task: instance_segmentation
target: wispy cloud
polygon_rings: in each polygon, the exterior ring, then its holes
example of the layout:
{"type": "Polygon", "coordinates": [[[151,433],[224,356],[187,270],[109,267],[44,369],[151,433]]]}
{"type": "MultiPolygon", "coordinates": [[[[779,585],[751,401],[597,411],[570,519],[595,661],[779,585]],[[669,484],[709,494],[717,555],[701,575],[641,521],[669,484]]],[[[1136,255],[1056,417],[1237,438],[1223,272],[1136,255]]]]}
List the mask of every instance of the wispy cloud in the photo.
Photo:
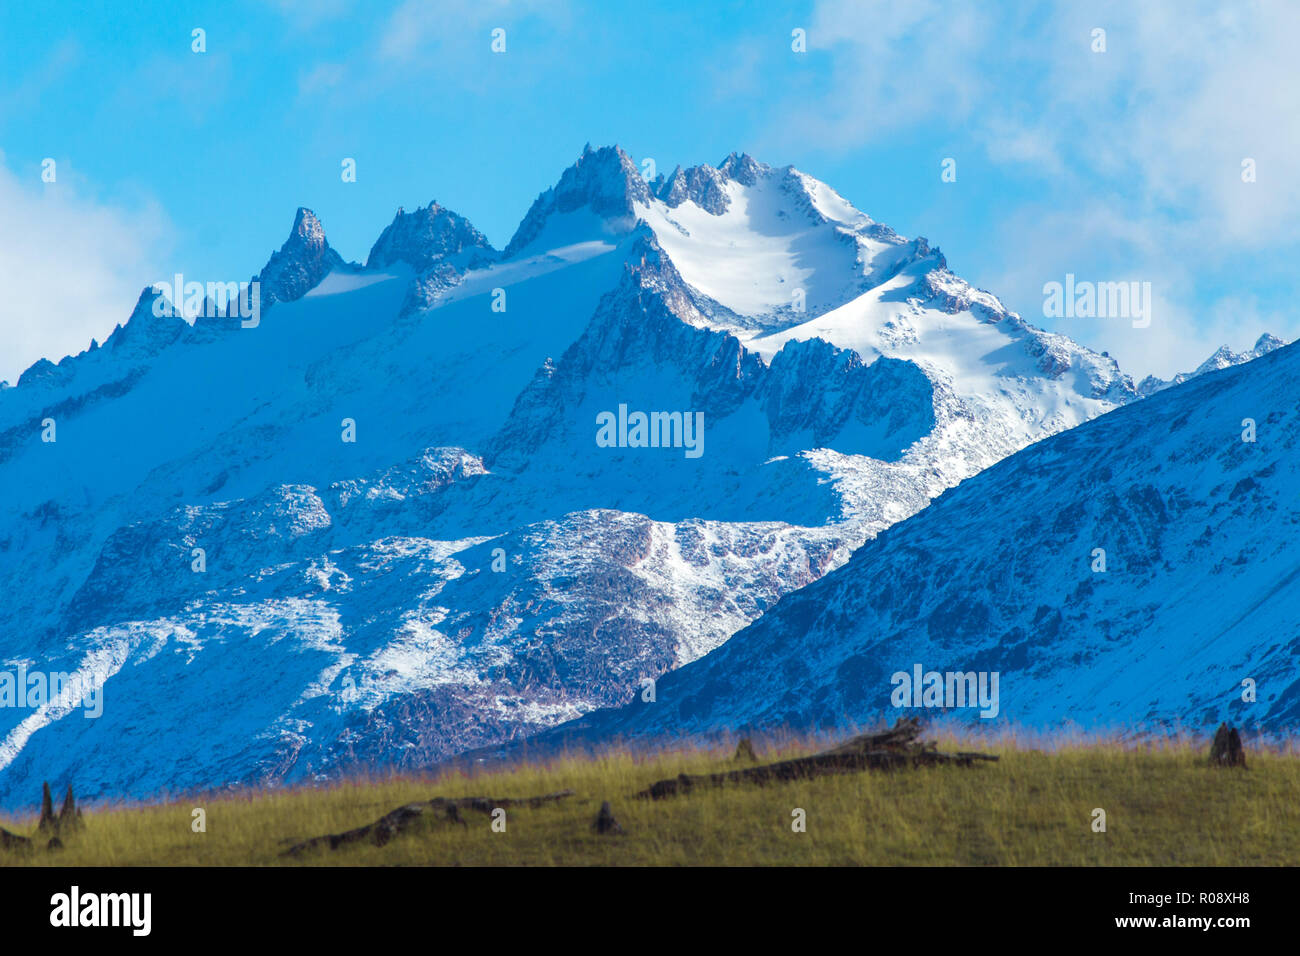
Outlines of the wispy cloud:
{"type": "Polygon", "coordinates": [[[316,93],[325,93],[337,88],[344,80],[346,71],[342,64],[332,63],[320,63],[300,74],[298,82],[299,96],[309,96],[316,93]]]}
{"type": "Polygon", "coordinates": [[[42,356],[56,360],[86,348],[93,336],[102,340],[116,323],[125,321],[148,277],[160,276],[172,226],[156,204],[147,200],[126,204],[95,199],[67,161],[58,163],[56,183],[42,183],[37,167],[21,177],[11,171],[0,153],[0,222],[21,224],[21,228],[0,230],[0,327],[5,330],[3,351],[0,355],[0,378],[14,382],[20,372],[42,356]]]}
{"type": "Polygon", "coordinates": [[[1116,336],[1134,371],[1171,372],[1206,357],[1192,352],[1254,335],[1257,321],[1277,320],[1279,334],[1296,335],[1300,321],[1272,313],[1234,323],[1214,311],[1198,282],[1233,259],[1300,243],[1300,111],[1294,110],[1295,50],[1300,48],[1300,6],[1269,0],[1232,5],[1186,2],[1043,4],[1024,12],[999,5],[820,0],[807,30],[809,49],[827,57],[819,94],[774,110],[785,136],[846,154],[908,132],[938,128],[959,136],[1007,174],[1042,180],[1041,198],[1008,197],[1000,245],[1005,259],[1000,294],[1023,307],[1041,298],[1034,290],[1063,271],[1126,271],[1162,284],[1168,333],[1116,336]],[[1242,163],[1254,161],[1256,182],[1242,182],[1242,163]],[[1105,30],[1105,52],[1094,50],[1096,29],[1105,30]]]}
{"type": "Polygon", "coordinates": [[[509,59],[502,62],[517,66],[545,64],[555,68],[555,51],[564,49],[558,36],[571,22],[572,13],[566,3],[537,0],[448,0],[438,3],[404,0],[384,15],[375,15],[366,26],[366,38],[347,59],[314,63],[299,73],[298,94],[303,96],[346,93],[351,101],[363,103],[416,83],[436,82],[443,92],[451,88],[481,90],[488,78],[483,69],[484,57],[490,52],[495,28],[503,29],[509,59]]]}
{"type": "Polygon", "coordinates": [[[487,43],[486,29],[501,27],[507,30],[507,50],[509,22],[521,17],[558,12],[558,6],[527,0],[512,3],[507,0],[456,0],[435,4],[413,0],[406,0],[391,14],[380,38],[379,53],[383,59],[403,61],[445,53],[455,53],[465,46],[466,35],[477,31],[483,35],[483,44],[487,43]]]}
{"type": "Polygon", "coordinates": [[[83,52],[79,42],[70,38],[65,38],[56,44],[42,61],[37,64],[16,84],[6,89],[0,89],[0,118],[17,111],[38,108],[43,94],[52,86],[69,76],[81,61],[83,52]]]}
{"type": "Polygon", "coordinates": [[[289,23],[299,29],[308,30],[338,18],[353,11],[353,0],[274,0],[274,5],[289,23]]]}
{"type": "Polygon", "coordinates": [[[986,71],[981,68],[982,56],[990,44],[991,27],[980,6],[947,4],[926,0],[904,3],[824,0],[816,5],[806,38],[810,53],[822,52],[830,58],[830,69],[821,96],[792,111],[794,135],[810,136],[826,146],[850,149],[884,138],[900,129],[939,115],[959,122],[990,94],[986,71]]]}

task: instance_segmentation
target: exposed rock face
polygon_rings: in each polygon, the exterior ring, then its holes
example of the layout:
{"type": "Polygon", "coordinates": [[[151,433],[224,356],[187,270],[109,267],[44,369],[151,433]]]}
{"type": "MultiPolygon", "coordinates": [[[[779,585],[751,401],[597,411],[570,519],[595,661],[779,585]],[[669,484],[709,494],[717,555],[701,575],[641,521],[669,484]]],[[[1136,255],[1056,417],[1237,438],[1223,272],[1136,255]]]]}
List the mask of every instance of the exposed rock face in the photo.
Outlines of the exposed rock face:
{"type": "Polygon", "coordinates": [[[556,185],[538,196],[503,253],[504,258],[509,259],[537,238],[552,215],[585,209],[602,218],[624,222],[626,227],[630,227],[635,216],[634,202],[649,202],[650,194],[647,185],[632,160],[619,147],[605,147],[594,150],[588,144],[576,163],[565,171],[556,185]]]}
{"type": "Polygon", "coordinates": [[[366,269],[382,269],[399,262],[405,262],[418,272],[422,272],[445,260],[451,260],[460,268],[474,268],[491,261],[497,256],[486,237],[464,218],[434,202],[409,214],[399,208],[394,220],[381,234],[369,252],[366,269]]]}
{"type": "Polygon", "coordinates": [[[587,435],[574,435],[572,425],[588,417],[578,412],[593,392],[608,391],[646,362],[678,374],[682,396],[691,410],[702,412],[711,427],[741,412],[747,404],[766,420],[765,455],[794,454],[807,447],[828,447],[891,461],[935,426],[931,379],[913,362],[883,358],[867,366],[858,354],[817,339],[788,341],[767,365],[732,334],[708,329],[692,303],[687,286],[648,230],[634,242],[622,283],[604,301],[587,329],[557,363],[548,363],[524,393],[489,453],[488,462],[516,468],[545,443],[586,441],[587,435]]]}
{"type": "Polygon", "coordinates": [[[683,169],[679,165],[667,179],[659,177],[652,186],[654,195],[669,207],[676,208],[688,199],[712,215],[721,216],[729,209],[730,201],[725,189],[727,181],[734,181],[747,186],[755,185],[759,176],[770,172],[770,168],[753,160],[748,154],[738,155],[733,151],[718,168],[705,164],[683,169]]]}
{"type": "Polygon", "coordinates": [[[29,386],[41,383],[45,383],[53,385],[63,384],[70,376],[69,370],[63,368],[47,359],[43,358],[38,360],[21,374],[18,379],[18,386],[29,386]]]}
{"type": "Polygon", "coordinates": [[[1267,354],[1286,344],[1283,340],[1269,333],[1265,333],[1259,337],[1253,348],[1240,353],[1234,352],[1225,345],[1221,347],[1203,363],[1191,372],[1177,374],[1171,379],[1166,381],[1153,376],[1147,376],[1138,384],[1137,391],[1143,397],[1147,397],[1166,388],[1182,383],[1201,375],[1248,362],[1267,354]]]}
{"type": "Polygon", "coordinates": [[[126,325],[117,326],[105,343],[106,347],[126,361],[151,358],[185,338],[190,331],[190,326],[178,313],[180,308],[172,304],[168,298],[151,287],[144,289],[126,325]]]}
{"type": "Polygon", "coordinates": [[[322,224],[311,210],[299,207],[289,237],[279,250],[270,259],[256,278],[259,283],[262,307],[266,307],[277,301],[287,302],[299,299],[318,284],[330,271],[347,268],[347,263],[329,246],[322,224]]]}

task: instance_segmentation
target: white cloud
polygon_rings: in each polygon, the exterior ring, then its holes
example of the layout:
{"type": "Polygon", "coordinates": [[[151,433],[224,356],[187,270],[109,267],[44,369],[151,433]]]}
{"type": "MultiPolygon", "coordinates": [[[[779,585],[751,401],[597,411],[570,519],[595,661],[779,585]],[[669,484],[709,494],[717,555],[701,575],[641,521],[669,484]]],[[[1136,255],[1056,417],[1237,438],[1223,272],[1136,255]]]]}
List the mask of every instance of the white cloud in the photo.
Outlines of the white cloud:
{"type": "Polygon", "coordinates": [[[66,38],[56,43],[43,61],[15,83],[8,83],[4,89],[0,89],[0,118],[11,112],[25,110],[40,102],[41,96],[50,88],[66,78],[81,61],[84,52],[74,39],[66,38]]]}
{"type": "Polygon", "coordinates": [[[54,361],[88,347],[92,336],[102,342],[116,324],[126,320],[142,288],[164,273],[164,251],[171,227],[158,205],[145,199],[132,204],[99,201],[89,195],[69,164],[58,162],[56,183],[42,183],[38,166],[21,178],[10,170],[0,153],[0,237],[0,374],[0,380],[16,381],[18,374],[42,356],[54,361]]]}
{"type": "Polygon", "coordinates": [[[336,19],[351,12],[352,4],[351,0],[275,0],[275,5],[286,19],[298,29],[307,30],[336,19]]]}
{"type": "Polygon", "coordinates": [[[934,0],[912,0],[906,3],[852,0],[824,0],[816,5],[807,33],[809,56],[822,51],[831,56],[830,94],[814,106],[807,104],[787,112],[794,135],[812,137],[825,146],[850,148],[879,139],[900,128],[937,115],[956,120],[965,115],[988,93],[979,57],[989,42],[989,27],[977,6],[939,3],[934,0]]]}
{"type": "Polygon", "coordinates": [[[333,63],[320,63],[299,75],[298,90],[300,96],[307,96],[317,93],[325,93],[333,90],[343,83],[345,78],[345,69],[341,64],[333,63]]]}
{"type": "Polygon", "coordinates": [[[1254,294],[1248,281],[1235,293],[1193,305],[1188,299],[1198,271],[1196,251],[1186,246],[1196,238],[1186,233],[1182,224],[1146,220],[1129,215],[1129,210],[1091,197],[1068,208],[1025,206],[1012,211],[997,227],[991,240],[1000,248],[1032,250],[1032,254],[1009,257],[1004,268],[984,283],[1030,323],[1067,335],[1097,351],[1108,351],[1135,380],[1150,374],[1165,378],[1194,369],[1223,344],[1240,351],[1251,347],[1262,332],[1271,332],[1290,340],[1300,331],[1295,317],[1266,308],[1254,294]],[[1129,318],[1048,318],[1043,315],[1043,285],[1048,282],[1064,283],[1068,272],[1079,281],[1101,282],[1122,281],[1149,283],[1153,299],[1150,327],[1134,328],[1129,318]]]}
{"type": "Polygon", "coordinates": [[[507,52],[509,52],[510,29],[516,21],[529,16],[541,16],[549,19],[567,16],[558,3],[531,0],[454,0],[433,4],[417,0],[406,0],[391,15],[381,37],[379,52],[382,60],[408,61],[417,58],[425,59],[450,55],[459,58],[471,37],[477,37],[484,50],[489,49],[489,30],[499,27],[507,30],[507,52]]]}
{"type": "Polygon", "coordinates": [[[794,136],[843,153],[930,128],[967,139],[1006,171],[1034,177],[1036,189],[998,199],[1003,213],[994,227],[1003,274],[979,278],[1031,320],[1113,353],[1129,372],[1167,374],[1194,367],[1222,343],[1245,348],[1264,328],[1289,338],[1300,332],[1296,318],[1254,300],[1254,276],[1293,259],[1300,236],[1300,182],[1294,159],[1300,152],[1300,111],[1295,110],[1295,51],[1300,48],[1300,4],[1267,0],[1230,5],[1172,0],[1048,3],[1026,11],[999,4],[888,3],[820,0],[810,24],[808,45],[825,57],[822,95],[772,111],[794,136]],[[1153,282],[1163,317],[1148,330],[1068,326],[1038,313],[1042,284],[1067,272],[1101,281],[1128,276],[1153,282]],[[1242,182],[1242,160],[1256,160],[1257,182],[1242,182]],[[1106,52],[1094,52],[1092,31],[1106,30],[1106,52]],[[1236,283],[1242,290],[1227,301],[1220,293],[1236,283]]]}
{"type": "Polygon", "coordinates": [[[374,35],[364,50],[341,62],[320,62],[298,73],[298,96],[345,96],[356,105],[389,95],[395,89],[408,89],[414,84],[436,83],[439,89],[481,90],[493,77],[513,76],[518,83],[517,67],[554,69],[556,51],[565,49],[558,37],[573,25],[569,6],[556,0],[445,0],[439,3],[405,0],[384,17],[375,17],[374,35]],[[507,71],[484,70],[484,60],[490,53],[494,29],[506,29],[507,71]]]}
{"type": "Polygon", "coordinates": [[[1300,111],[1294,110],[1295,50],[1300,48],[1300,4],[1263,0],[1229,7],[1172,0],[1044,4],[1031,16],[1014,16],[999,4],[823,0],[816,4],[808,34],[809,49],[826,57],[824,96],[776,115],[802,117],[795,135],[816,134],[824,147],[847,150],[887,139],[900,129],[934,127],[970,132],[997,161],[1042,167],[1067,156],[1073,168],[1101,178],[1137,180],[1152,200],[1183,205],[1193,198],[1235,238],[1251,242],[1262,229],[1300,239],[1300,177],[1294,176],[1292,158],[1300,152],[1300,111]],[[1243,191],[1239,165],[1245,156],[1259,160],[1259,188],[1243,191]],[[1107,31],[1107,52],[1093,53],[1091,33],[1098,25],[1107,31]]]}
{"type": "Polygon", "coordinates": [[[1177,209],[1178,218],[1213,227],[1218,238],[1255,246],[1300,239],[1300,182],[1294,174],[1294,158],[1300,150],[1300,113],[1294,109],[1295,50],[1300,48],[1300,7],[1289,3],[1257,2],[1227,8],[1181,2],[1131,4],[1110,3],[1087,19],[1073,8],[1063,7],[1047,51],[1087,34],[1086,23],[1100,21],[1108,25],[1108,52],[1044,57],[1045,75],[1017,100],[1035,107],[1019,111],[1019,124],[1057,140],[1059,150],[1070,148],[1078,162],[1102,175],[1135,177],[1149,201],[1177,209]],[[1242,183],[1240,161],[1249,156],[1259,163],[1258,183],[1242,183]]]}

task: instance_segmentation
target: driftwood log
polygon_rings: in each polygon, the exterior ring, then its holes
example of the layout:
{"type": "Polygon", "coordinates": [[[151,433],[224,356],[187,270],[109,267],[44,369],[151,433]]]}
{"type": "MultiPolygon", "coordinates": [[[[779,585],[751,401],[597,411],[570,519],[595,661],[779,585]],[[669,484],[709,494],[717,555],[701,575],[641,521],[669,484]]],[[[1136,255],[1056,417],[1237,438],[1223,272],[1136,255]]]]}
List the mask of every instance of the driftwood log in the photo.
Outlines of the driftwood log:
{"type": "Polygon", "coordinates": [[[937,751],[935,743],[919,742],[920,724],[916,718],[903,718],[887,731],[857,736],[840,745],[813,755],[724,772],[698,775],[685,774],[659,781],[636,795],[641,798],[657,799],[684,794],[698,788],[723,786],[740,783],[766,784],[772,782],[797,780],[876,769],[886,770],[942,764],[970,766],[977,761],[996,761],[998,756],[971,752],[944,753],[937,751]]]}
{"type": "Polygon", "coordinates": [[[470,810],[490,815],[497,808],[521,807],[536,808],[575,795],[571,789],[527,798],[466,797],[462,798],[435,797],[425,802],[409,804],[395,809],[372,823],[340,833],[318,836],[291,846],[282,855],[296,856],[315,848],[325,846],[333,850],[345,845],[365,841],[377,846],[383,846],[396,836],[421,821],[428,821],[437,825],[467,825],[460,814],[460,810],[470,810]]]}

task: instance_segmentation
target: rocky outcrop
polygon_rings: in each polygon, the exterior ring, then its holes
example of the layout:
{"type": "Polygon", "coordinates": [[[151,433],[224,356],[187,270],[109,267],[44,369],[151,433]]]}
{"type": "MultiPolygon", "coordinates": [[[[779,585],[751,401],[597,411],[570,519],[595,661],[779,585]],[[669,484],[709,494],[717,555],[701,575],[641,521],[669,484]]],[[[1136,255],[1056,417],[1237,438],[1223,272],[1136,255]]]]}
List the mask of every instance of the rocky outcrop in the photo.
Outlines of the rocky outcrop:
{"type": "Polygon", "coordinates": [[[333,270],[347,268],[348,264],[329,246],[322,224],[311,210],[299,207],[289,237],[278,251],[274,253],[256,278],[260,285],[261,304],[264,309],[275,302],[290,302],[300,298],[317,285],[333,270]]]}
{"type": "Polygon", "coordinates": [[[427,206],[408,213],[399,208],[392,222],[383,231],[371,248],[366,264],[366,269],[382,269],[403,261],[418,272],[423,272],[440,263],[447,262],[459,268],[476,268],[496,258],[496,253],[484,235],[463,217],[433,201],[427,206]]]}

